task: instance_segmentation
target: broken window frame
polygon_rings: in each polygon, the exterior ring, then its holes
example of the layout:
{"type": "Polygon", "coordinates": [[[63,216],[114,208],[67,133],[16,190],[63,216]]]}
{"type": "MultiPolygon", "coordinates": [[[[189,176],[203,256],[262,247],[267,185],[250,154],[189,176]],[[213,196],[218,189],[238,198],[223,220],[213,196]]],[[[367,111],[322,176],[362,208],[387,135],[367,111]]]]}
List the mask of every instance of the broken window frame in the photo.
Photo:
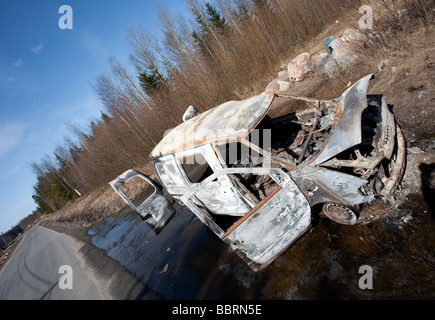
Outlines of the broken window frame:
{"type": "Polygon", "coordinates": [[[135,170],[131,169],[125,172],[109,183],[110,185],[130,208],[134,210],[156,234],[160,233],[173,217],[175,214],[175,210],[171,203],[163,193],[161,188],[155,181],[143,174],[135,170]],[[150,195],[140,204],[136,206],[134,202],[126,195],[122,189],[127,183],[138,177],[147,183],[154,189],[150,195]]]}

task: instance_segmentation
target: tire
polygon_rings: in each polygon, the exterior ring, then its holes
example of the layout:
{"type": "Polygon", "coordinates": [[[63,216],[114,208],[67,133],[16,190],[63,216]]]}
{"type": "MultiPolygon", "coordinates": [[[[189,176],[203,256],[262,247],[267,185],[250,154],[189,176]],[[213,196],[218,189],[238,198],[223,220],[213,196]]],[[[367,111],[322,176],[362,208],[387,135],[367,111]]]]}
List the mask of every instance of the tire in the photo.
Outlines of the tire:
{"type": "Polygon", "coordinates": [[[335,222],[346,225],[353,225],[357,222],[358,218],[358,217],[354,209],[350,208],[350,207],[335,203],[327,203],[323,205],[323,212],[327,217],[335,222]]]}

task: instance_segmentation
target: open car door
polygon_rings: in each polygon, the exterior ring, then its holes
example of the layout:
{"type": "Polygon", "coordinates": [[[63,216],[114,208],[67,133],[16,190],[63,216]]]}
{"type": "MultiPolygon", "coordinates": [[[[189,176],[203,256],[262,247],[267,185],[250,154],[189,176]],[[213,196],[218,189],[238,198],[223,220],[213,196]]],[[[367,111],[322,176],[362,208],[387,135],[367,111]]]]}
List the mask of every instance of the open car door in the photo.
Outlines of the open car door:
{"type": "Polygon", "coordinates": [[[163,194],[159,185],[147,176],[135,170],[132,169],[125,172],[109,183],[111,186],[120,196],[136,213],[140,215],[145,222],[157,235],[167,224],[171,220],[175,213],[175,209],[169,201],[163,194]],[[142,179],[151,186],[152,192],[144,201],[137,205],[126,195],[123,189],[129,181],[137,177],[142,179]]]}

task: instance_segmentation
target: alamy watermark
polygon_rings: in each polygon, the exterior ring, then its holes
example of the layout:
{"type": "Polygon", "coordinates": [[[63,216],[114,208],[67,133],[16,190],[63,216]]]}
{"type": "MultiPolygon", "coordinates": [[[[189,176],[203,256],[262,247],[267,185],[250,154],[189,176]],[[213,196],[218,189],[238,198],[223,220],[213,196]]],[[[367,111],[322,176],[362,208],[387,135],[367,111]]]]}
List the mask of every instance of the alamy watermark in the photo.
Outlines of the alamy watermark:
{"type": "Polygon", "coordinates": [[[59,280],[58,284],[60,289],[64,290],[69,289],[67,290],[72,290],[73,288],[73,270],[71,266],[69,265],[63,265],[59,267],[58,274],[62,274],[59,280]]]}
{"type": "Polygon", "coordinates": [[[73,28],[73,10],[71,6],[67,5],[61,5],[63,6],[59,7],[58,13],[63,15],[59,18],[58,23],[58,25],[61,30],[63,30],[67,29],[72,30],[73,28]]]}
{"type": "Polygon", "coordinates": [[[369,290],[373,289],[373,270],[371,266],[366,265],[362,265],[359,269],[358,273],[364,275],[359,278],[358,286],[359,285],[360,290],[365,290],[369,289],[369,290]]]}
{"type": "Polygon", "coordinates": [[[359,14],[362,14],[358,22],[359,28],[364,30],[367,29],[373,29],[373,10],[371,6],[367,5],[363,5],[359,7],[359,14]]]}

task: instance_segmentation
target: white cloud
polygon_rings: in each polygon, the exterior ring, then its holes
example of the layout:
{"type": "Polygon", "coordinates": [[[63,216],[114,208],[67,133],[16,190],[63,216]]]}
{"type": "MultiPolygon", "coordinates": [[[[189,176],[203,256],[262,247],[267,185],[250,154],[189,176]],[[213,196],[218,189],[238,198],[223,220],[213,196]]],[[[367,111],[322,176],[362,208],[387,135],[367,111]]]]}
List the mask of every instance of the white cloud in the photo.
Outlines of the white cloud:
{"type": "Polygon", "coordinates": [[[14,123],[10,123],[12,124],[8,124],[0,126],[0,156],[1,156],[5,155],[8,151],[15,147],[20,141],[24,129],[23,125],[14,123]]]}
{"type": "Polygon", "coordinates": [[[43,48],[43,45],[41,44],[37,45],[36,47],[32,47],[31,50],[34,54],[39,55],[43,48]]]}
{"type": "Polygon", "coordinates": [[[13,66],[17,67],[21,67],[21,65],[22,65],[24,61],[20,58],[21,59],[16,60],[13,64],[13,66]]]}
{"type": "Polygon", "coordinates": [[[13,82],[15,79],[16,78],[10,77],[7,79],[7,82],[13,82]]]}

